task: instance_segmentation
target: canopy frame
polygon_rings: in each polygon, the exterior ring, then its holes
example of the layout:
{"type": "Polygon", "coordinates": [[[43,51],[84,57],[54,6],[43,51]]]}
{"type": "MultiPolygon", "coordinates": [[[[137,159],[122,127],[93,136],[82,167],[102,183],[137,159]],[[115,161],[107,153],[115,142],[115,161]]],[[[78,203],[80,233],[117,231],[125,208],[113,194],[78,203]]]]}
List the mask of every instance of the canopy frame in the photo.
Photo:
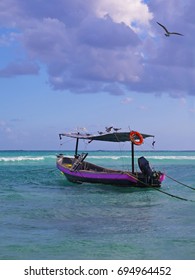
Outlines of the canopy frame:
{"type": "MultiPolygon", "coordinates": [[[[131,158],[132,172],[134,175],[135,171],[134,151],[134,145],[135,145],[130,139],[130,132],[119,132],[107,133],[97,134],[99,135],[93,134],[82,134],[78,132],[79,133],[60,133],[59,136],[61,140],[63,136],[72,138],[76,139],[75,153],[75,157],[78,157],[78,150],[79,140],[81,139],[86,140],[90,143],[95,140],[96,141],[115,142],[131,142],[131,158]]],[[[152,135],[140,133],[142,135],[143,139],[150,137],[153,137],[154,139],[154,135],[152,135]]]]}

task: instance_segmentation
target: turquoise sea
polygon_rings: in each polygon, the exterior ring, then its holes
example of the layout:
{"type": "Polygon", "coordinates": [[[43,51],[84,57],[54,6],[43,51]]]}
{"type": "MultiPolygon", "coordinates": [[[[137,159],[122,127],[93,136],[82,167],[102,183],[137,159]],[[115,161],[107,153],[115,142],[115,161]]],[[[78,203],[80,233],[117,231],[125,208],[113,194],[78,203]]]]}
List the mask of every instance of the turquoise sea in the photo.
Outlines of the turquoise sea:
{"type": "MultiPolygon", "coordinates": [[[[159,260],[166,259],[176,260],[195,259],[195,191],[168,178],[173,178],[187,185],[195,188],[195,151],[148,151],[136,152],[136,159],[143,154],[150,162],[151,166],[166,173],[169,177],[163,182],[161,190],[177,197],[172,197],[153,189],[146,189],[124,188],[108,186],[83,184],[79,185],[68,182],[55,166],[57,151],[0,151],[0,222],[1,226],[0,235],[0,259],[21,260],[39,259],[43,260],[54,259],[74,260],[101,259],[122,259],[147,260],[155,259],[159,260]],[[188,200],[181,200],[180,197],[188,200]]],[[[94,163],[111,167],[129,169],[129,152],[109,151],[91,151],[87,158],[94,163]]],[[[72,155],[71,151],[63,152],[72,155]]]]}

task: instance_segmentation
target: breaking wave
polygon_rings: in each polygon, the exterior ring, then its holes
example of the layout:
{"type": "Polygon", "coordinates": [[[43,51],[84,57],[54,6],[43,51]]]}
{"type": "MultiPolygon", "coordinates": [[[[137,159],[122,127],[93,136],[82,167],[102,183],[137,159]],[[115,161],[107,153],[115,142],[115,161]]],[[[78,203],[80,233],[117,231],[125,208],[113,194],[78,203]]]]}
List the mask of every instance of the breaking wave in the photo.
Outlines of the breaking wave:
{"type": "Polygon", "coordinates": [[[37,161],[44,160],[44,157],[28,157],[21,156],[17,157],[0,157],[0,161],[7,162],[23,161],[30,161],[28,160],[33,161],[37,161]]]}
{"type": "MultiPolygon", "coordinates": [[[[39,164],[55,164],[57,152],[29,152],[25,154],[13,153],[5,153],[1,152],[0,157],[0,163],[3,164],[13,164],[11,163],[26,164],[30,163],[39,164]]],[[[186,163],[190,162],[191,163],[195,162],[195,152],[190,153],[190,152],[184,154],[182,153],[172,153],[160,152],[156,153],[146,152],[135,152],[135,158],[136,162],[139,157],[143,156],[150,162],[166,164],[169,163],[186,163]]],[[[123,163],[128,162],[131,157],[131,153],[127,152],[122,154],[116,151],[101,153],[95,152],[89,152],[89,153],[86,159],[87,161],[91,161],[98,164],[115,162],[120,165],[121,160],[123,163]]],[[[64,155],[72,157],[75,152],[65,152],[64,155]]]]}
{"type": "Polygon", "coordinates": [[[147,156],[148,159],[165,160],[195,160],[195,156],[147,156]]]}
{"type": "Polygon", "coordinates": [[[15,157],[0,157],[0,162],[21,162],[25,161],[23,162],[32,161],[43,161],[49,159],[55,159],[55,156],[17,156],[15,157]]]}
{"type": "Polygon", "coordinates": [[[116,160],[125,158],[129,158],[129,156],[87,156],[88,159],[98,159],[96,160],[101,159],[99,160],[104,159],[111,159],[116,160]]]}
{"type": "MultiPolygon", "coordinates": [[[[147,159],[162,160],[195,160],[195,156],[164,156],[160,155],[154,156],[147,155],[145,156],[147,159]]],[[[96,160],[101,159],[99,160],[104,159],[111,159],[115,160],[122,159],[126,159],[127,157],[127,159],[131,156],[89,156],[86,158],[91,159],[98,159],[96,160]]],[[[141,155],[139,156],[135,156],[135,158],[139,158],[141,155]]]]}

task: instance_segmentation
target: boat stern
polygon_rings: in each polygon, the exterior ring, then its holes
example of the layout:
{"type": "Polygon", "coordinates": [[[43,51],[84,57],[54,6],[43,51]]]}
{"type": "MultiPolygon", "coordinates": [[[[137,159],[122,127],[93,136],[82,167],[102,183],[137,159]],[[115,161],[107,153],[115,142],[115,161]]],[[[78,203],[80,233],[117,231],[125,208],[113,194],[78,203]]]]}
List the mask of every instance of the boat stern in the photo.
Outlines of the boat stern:
{"type": "Polygon", "coordinates": [[[138,164],[141,171],[142,176],[141,176],[144,183],[145,184],[152,187],[160,187],[161,185],[161,184],[165,178],[165,174],[164,174],[160,171],[158,171],[152,170],[147,159],[146,158],[142,156],[143,157],[138,158],[138,164]]]}

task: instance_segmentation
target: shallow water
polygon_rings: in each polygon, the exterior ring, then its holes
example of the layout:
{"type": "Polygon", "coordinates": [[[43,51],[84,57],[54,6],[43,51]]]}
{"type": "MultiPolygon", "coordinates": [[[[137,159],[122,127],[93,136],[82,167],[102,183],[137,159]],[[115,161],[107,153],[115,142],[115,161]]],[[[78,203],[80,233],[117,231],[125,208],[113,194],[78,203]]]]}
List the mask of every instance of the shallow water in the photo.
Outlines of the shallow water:
{"type": "MultiPolygon", "coordinates": [[[[124,188],[108,186],[84,184],[80,185],[69,183],[61,173],[55,167],[56,151],[0,151],[0,201],[1,209],[0,216],[1,226],[0,237],[1,241],[0,248],[0,259],[117,259],[195,259],[195,201],[195,191],[181,185],[167,178],[163,183],[161,190],[190,200],[186,201],[171,197],[155,190],[147,189],[124,188]]],[[[190,186],[195,187],[195,151],[174,152],[168,151],[154,151],[148,152],[136,153],[136,159],[143,154],[155,169],[163,171],[168,175],[190,186]]],[[[89,153],[88,160],[94,163],[111,167],[128,169],[129,159],[129,152],[95,151],[89,153]]]]}

